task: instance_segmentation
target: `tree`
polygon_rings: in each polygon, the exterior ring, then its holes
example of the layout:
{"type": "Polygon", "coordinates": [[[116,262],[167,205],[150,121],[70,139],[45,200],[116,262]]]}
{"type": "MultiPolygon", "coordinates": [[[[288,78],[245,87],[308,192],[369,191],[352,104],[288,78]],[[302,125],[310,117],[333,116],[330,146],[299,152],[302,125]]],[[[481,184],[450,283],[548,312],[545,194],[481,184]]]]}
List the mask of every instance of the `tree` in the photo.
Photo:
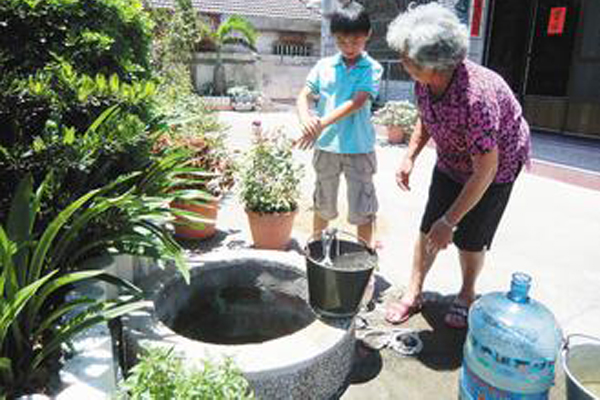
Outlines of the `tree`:
{"type": "Polygon", "coordinates": [[[226,78],[222,58],[222,54],[224,46],[230,44],[240,45],[255,51],[255,46],[258,34],[253,25],[247,20],[241,16],[233,15],[228,18],[212,29],[207,23],[202,27],[201,38],[209,41],[213,44],[216,54],[216,60],[213,75],[213,89],[216,95],[220,95],[224,94],[226,89],[226,78]]]}

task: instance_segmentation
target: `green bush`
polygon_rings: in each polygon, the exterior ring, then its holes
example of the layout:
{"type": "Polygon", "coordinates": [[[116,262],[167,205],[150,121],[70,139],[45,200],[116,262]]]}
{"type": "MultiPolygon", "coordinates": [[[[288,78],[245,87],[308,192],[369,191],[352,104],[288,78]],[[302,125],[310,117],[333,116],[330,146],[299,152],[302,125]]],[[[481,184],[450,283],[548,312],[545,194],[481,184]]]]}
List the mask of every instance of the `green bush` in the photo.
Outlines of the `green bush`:
{"type": "MultiPolygon", "coordinates": [[[[57,204],[54,208],[59,209],[82,194],[131,171],[137,170],[151,162],[150,150],[152,146],[144,128],[154,119],[151,105],[156,83],[147,80],[152,74],[150,67],[151,20],[137,0],[5,0],[0,3],[0,110],[0,124],[3,128],[0,137],[0,222],[5,220],[8,208],[8,197],[16,188],[18,181],[30,173],[38,185],[50,170],[56,172],[56,192],[57,204]],[[98,133],[92,141],[79,139],[104,111],[116,104],[121,105],[121,118],[108,121],[102,135],[112,132],[105,141],[98,133]]],[[[52,207],[45,207],[47,213],[52,215],[52,207]]]]}
{"type": "MultiPolygon", "coordinates": [[[[66,272],[86,259],[86,254],[98,248],[118,247],[126,243],[138,247],[149,247],[163,258],[172,258],[183,268],[181,250],[153,220],[159,217],[170,218],[170,212],[161,202],[169,204],[170,198],[142,197],[136,192],[144,186],[156,181],[156,176],[173,170],[163,162],[141,173],[120,180],[100,189],[88,192],[66,207],[37,234],[33,228],[41,211],[42,198],[46,195],[48,179],[34,191],[33,180],[30,175],[21,181],[13,197],[7,225],[0,224],[0,379],[1,397],[44,390],[50,375],[61,356],[61,347],[84,329],[140,307],[145,303],[136,301],[143,294],[130,284],[99,270],[66,272]],[[99,279],[125,287],[131,296],[115,301],[104,301],[91,298],[67,296],[74,284],[99,279]],[[97,218],[106,218],[115,208],[127,215],[128,224],[120,231],[91,239],[83,237],[87,226],[97,218]],[[114,193],[121,185],[125,191],[119,194],[114,193]]],[[[181,270],[188,280],[187,269],[181,270]]],[[[173,162],[177,163],[182,160],[174,157],[173,162]]]]}
{"type": "Polygon", "coordinates": [[[130,400],[208,400],[249,400],[255,398],[250,389],[248,383],[241,373],[234,365],[232,361],[228,360],[222,364],[216,364],[206,360],[201,367],[186,366],[182,360],[175,355],[172,349],[151,348],[147,350],[133,369],[122,387],[130,400]]]}
{"type": "Polygon", "coordinates": [[[54,61],[57,56],[76,66],[79,72],[94,76],[98,73],[109,75],[115,73],[122,79],[128,80],[133,77],[144,78],[150,77],[149,60],[151,21],[143,9],[140,0],[3,0],[0,4],[0,68],[0,75],[15,73],[21,77],[32,74],[54,61]]]}
{"type": "Polygon", "coordinates": [[[295,162],[292,151],[292,142],[283,133],[281,129],[270,132],[263,132],[257,121],[255,126],[257,130],[252,147],[248,152],[240,169],[241,173],[239,178],[241,199],[247,210],[262,213],[290,212],[297,210],[300,191],[299,185],[303,174],[303,166],[295,162]]]}

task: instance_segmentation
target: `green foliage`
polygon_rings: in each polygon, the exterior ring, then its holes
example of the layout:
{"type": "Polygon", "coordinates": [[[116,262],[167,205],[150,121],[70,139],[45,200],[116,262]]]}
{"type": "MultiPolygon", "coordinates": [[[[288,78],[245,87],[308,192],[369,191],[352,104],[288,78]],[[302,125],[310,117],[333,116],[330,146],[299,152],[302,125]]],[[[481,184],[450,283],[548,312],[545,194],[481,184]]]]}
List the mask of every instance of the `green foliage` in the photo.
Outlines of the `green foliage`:
{"type": "Polygon", "coordinates": [[[221,51],[223,46],[229,44],[235,44],[255,50],[256,41],[258,37],[258,33],[252,24],[246,19],[237,15],[232,15],[226,19],[217,26],[211,29],[211,25],[208,23],[203,26],[201,34],[202,38],[208,39],[213,43],[217,50],[217,53],[221,51]]]}
{"type": "Polygon", "coordinates": [[[249,400],[255,398],[250,389],[247,381],[230,359],[221,364],[217,364],[207,361],[203,362],[202,367],[186,366],[183,361],[175,355],[172,349],[151,348],[145,351],[138,364],[132,369],[131,374],[124,383],[123,388],[128,394],[123,396],[133,400],[169,400],[173,399],[182,400],[249,400]]]}
{"type": "MultiPolygon", "coordinates": [[[[0,125],[3,129],[0,138],[0,222],[5,221],[9,205],[9,197],[25,174],[31,174],[37,184],[51,171],[55,171],[55,182],[49,191],[61,185],[63,189],[47,197],[56,200],[55,210],[61,209],[82,194],[115,180],[119,175],[140,169],[149,164],[151,144],[149,139],[142,136],[153,117],[150,107],[152,96],[156,90],[155,82],[146,80],[151,76],[149,57],[151,22],[138,0],[5,0],[0,3],[0,103],[0,125]],[[106,122],[103,133],[112,132],[105,141],[99,134],[88,140],[80,140],[82,134],[104,111],[116,104],[121,104],[122,119],[106,122]]],[[[42,220],[51,219],[56,213],[46,203],[42,220]]]]}
{"type": "Polygon", "coordinates": [[[28,176],[21,181],[14,196],[8,221],[6,227],[0,226],[0,385],[9,397],[27,389],[33,389],[43,377],[47,362],[57,358],[62,345],[72,339],[74,335],[91,326],[139,308],[143,304],[137,301],[141,293],[134,286],[100,270],[90,270],[62,274],[58,268],[65,264],[75,263],[86,249],[79,248],[78,235],[94,215],[101,215],[112,207],[119,207],[126,196],[114,199],[102,197],[113,188],[108,187],[90,192],[75,201],[59,213],[39,235],[32,230],[40,210],[41,198],[45,195],[47,179],[34,193],[32,177],[28,176]],[[102,301],[84,297],[77,298],[65,296],[73,289],[73,284],[98,279],[119,285],[127,290],[129,296],[123,300],[113,301],[102,301]]]}
{"type": "Polygon", "coordinates": [[[253,25],[247,20],[240,16],[234,15],[229,17],[216,26],[213,27],[210,22],[206,22],[201,28],[200,36],[202,40],[209,43],[214,49],[217,56],[213,76],[213,89],[216,95],[221,95],[225,93],[226,80],[222,60],[222,50],[225,45],[239,45],[254,50],[258,36],[257,32],[253,25]]]}
{"type": "Polygon", "coordinates": [[[380,125],[391,126],[401,126],[407,133],[411,133],[418,118],[418,112],[415,106],[410,101],[387,101],[383,107],[375,112],[373,118],[373,122],[380,125]]]}
{"type": "Polygon", "coordinates": [[[283,133],[281,129],[270,132],[264,132],[260,129],[260,125],[255,125],[258,131],[254,140],[252,147],[246,155],[244,162],[241,168],[240,185],[240,194],[246,209],[256,212],[263,213],[289,212],[297,209],[300,191],[299,186],[303,173],[302,166],[294,161],[291,142],[283,133]]]}
{"type": "Polygon", "coordinates": [[[176,0],[174,6],[174,10],[163,8],[152,9],[151,14],[155,24],[153,37],[152,56],[153,63],[158,70],[162,72],[168,73],[171,66],[179,64],[188,63],[191,59],[196,44],[200,39],[200,35],[203,23],[199,15],[193,7],[191,0],[176,0]]]}
{"type": "Polygon", "coordinates": [[[54,61],[55,55],[78,67],[79,72],[94,76],[99,73],[109,75],[115,73],[122,79],[134,77],[149,78],[149,58],[151,23],[139,0],[3,0],[0,4],[0,46],[1,52],[0,75],[15,73],[20,76],[32,74],[54,61]]]}

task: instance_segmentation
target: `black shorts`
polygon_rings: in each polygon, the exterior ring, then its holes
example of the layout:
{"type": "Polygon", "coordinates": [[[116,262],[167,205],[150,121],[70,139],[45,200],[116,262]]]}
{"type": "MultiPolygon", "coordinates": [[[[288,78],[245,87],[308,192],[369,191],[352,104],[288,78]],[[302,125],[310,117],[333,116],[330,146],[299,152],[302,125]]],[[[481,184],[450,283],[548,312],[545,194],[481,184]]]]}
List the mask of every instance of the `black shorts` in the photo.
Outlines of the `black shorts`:
{"type": "MultiPolygon", "coordinates": [[[[462,219],[457,226],[452,240],[458,248],[462,250],[476,252],[489,249],[498,226],[509,199],[514,182],[490,185],[480,200],[462,219]]],[[[435,167],[429,191],[429,197],[421,223],[420,229],[422,233],[427,234],[434,222],[438,220],[448,210],[460,193],[464,185],[453,180],[437,168],[435,167]]]]}

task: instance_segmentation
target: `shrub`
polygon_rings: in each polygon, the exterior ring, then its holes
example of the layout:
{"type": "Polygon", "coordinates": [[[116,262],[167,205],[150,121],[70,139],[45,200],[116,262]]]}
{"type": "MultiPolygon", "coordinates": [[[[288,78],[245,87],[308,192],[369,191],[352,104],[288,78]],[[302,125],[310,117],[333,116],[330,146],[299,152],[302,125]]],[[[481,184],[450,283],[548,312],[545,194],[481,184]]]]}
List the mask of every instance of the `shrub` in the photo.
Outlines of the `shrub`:
{"type": "Polygon", "coordinates": [[[151,348],[145,351],[138,364],[134,366],[129,376],[123,385],[124,392],[123,397],[127,397],[132,400],[168,400],[175,399],[198,400],[210,399],[217,400],[249,400],[255,398],[250,389],[248,383],[241,373],[229,359],[222,364],[205,361],[200,367],[186,366],[182,360],[175,355],[172,349],[151,348]]]}
{"type": "Polygon", "coordinates": [[[408,133],[412,132],[413,129],[418,117],[418,112],[415,106],[410,101],[389,101],[385,103],[384,107],[375,112],[373,118],[373,122],[380,125],[393,126],[400,126],[408,133]]]}
{"type": "Polygon", "coordinates": [[[254,124],[257,131],[251,148],[247,154],[241,168],[241,175],[239,181],[241,187],[240,192],[242,200],[248,210],[261,213],[288,212],[297,210],[298,200],[300,192],[299,186],[303,173],[302,167],[293,160],[292,143],[284,134],[281,128],[270,132],[263,132],[258,121],[254,124]]]}
{"type": "Polygon", "coordinates": [[[107,75],[115,73],[122,79],[149,78],[149,58],[151,23],[139,0],[55,0],[51,1],[29,0],[5,0],[0,3],[0,57],[0,75],[15,73],[20,76],[30,75],[52,63],[57,56],[73,65],[77,66],[78,71],[93,76],[99,73],[107,75]]]}

